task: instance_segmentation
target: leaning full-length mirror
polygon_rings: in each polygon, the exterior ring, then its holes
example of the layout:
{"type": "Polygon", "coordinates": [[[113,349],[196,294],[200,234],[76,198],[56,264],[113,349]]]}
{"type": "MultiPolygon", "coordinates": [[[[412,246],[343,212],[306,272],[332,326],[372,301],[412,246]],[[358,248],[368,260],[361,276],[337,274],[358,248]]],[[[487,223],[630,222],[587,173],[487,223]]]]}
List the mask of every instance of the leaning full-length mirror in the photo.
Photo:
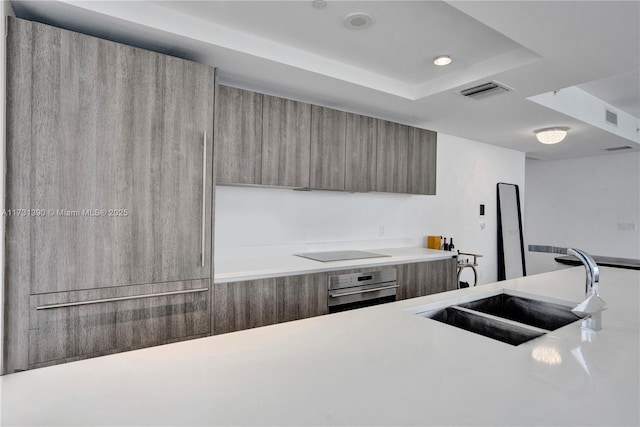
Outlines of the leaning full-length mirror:
{"type": "Polygon", "coordinates": [[[507,280],[526,276],[525,257],[522,226],[520,200],[518,185],[502,183],[497,183],[497,205],[498,227],[497,235],[498,241],[498,280],[507,280]]]}

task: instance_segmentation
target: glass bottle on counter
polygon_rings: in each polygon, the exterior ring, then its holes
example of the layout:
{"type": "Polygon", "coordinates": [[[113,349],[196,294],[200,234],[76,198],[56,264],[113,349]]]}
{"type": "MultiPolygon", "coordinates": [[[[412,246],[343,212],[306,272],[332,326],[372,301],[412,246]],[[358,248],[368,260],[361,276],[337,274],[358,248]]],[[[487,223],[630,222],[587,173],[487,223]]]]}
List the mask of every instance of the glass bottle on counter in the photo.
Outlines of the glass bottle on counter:
{"type": "Polygon", "coordinates": [[[451,238],[451,239],[450,243],[451,242],[449,246],[449,251],[454,251],[455,247],[453,242],[453,238],[451,238]]]}
{"type": "Polygon", "coordinates": [[[445,236],[444,241],[443,250],[445,251],[449,251],[449,244],[447,243],[447,239],[445,236]]]}

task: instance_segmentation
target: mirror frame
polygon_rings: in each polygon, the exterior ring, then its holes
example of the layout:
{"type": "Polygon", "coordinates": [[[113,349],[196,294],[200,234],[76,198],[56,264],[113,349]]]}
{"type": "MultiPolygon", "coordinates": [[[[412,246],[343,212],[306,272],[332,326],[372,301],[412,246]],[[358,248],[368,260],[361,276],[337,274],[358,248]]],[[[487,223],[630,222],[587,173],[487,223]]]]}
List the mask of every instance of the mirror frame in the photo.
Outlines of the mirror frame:
{"type": "Polygon", "coordinates": [[[510,207],[510,212],[513,214],[517,213],[519,233],[519,242],[521,257],[521,264],[522,276],[517,277],[526,277],[525,251],[524,244],[520,197],[519,190],[519,186],[515,184],[503,183],[497,183],[496,189],[497,193],[497,222],[498,220],[497,233],[498,261],[498,281],[516,278],[516,277],[507,277],[506,273],[507,269],[505,261],[505,237],[503,231],[503,215],[507,212],[502,212],[501,205],[501,188],[502,191],[515,189],[516,206],[510,207]]]}

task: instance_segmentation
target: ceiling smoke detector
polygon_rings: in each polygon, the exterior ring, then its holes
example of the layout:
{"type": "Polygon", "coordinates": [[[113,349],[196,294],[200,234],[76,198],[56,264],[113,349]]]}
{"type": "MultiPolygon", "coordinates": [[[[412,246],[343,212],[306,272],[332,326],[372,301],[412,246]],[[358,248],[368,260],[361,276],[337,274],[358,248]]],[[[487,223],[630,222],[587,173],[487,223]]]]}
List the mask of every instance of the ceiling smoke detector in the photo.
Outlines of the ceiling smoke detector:
{"type": "Polygon", "coordinates": [[[324,9],[327,5],[326,1],[322,0],[314,0],[312,3],[312,7],[316,9],[324,9]]]}
{"type": "Polygon", "coordinates": [[[374,18],[370,15],[366,13],[361,12],[357,12],[346,15],[343,22],[346,27],[350,29],[364,29],[370,27],[374,22],[374,18]]]}

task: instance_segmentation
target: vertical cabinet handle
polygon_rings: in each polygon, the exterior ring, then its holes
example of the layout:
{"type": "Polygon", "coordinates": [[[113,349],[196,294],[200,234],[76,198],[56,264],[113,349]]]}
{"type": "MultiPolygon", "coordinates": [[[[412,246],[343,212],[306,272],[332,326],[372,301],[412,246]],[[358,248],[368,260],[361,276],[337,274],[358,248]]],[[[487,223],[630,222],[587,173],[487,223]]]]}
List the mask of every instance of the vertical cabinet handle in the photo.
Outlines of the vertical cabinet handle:
{"type": "Polygon", "coordinates": [[[207,153],[207,133],[208,132],[204,131],[203,140],[203,157],[202,180],[202,219],[201,228],[202,232],[201,239],[201,266],[204,267],[205,265],[205,253],[206,235],[205,231],[206,221],[206,186],[207,182],[206,177],[207,153]]]}

